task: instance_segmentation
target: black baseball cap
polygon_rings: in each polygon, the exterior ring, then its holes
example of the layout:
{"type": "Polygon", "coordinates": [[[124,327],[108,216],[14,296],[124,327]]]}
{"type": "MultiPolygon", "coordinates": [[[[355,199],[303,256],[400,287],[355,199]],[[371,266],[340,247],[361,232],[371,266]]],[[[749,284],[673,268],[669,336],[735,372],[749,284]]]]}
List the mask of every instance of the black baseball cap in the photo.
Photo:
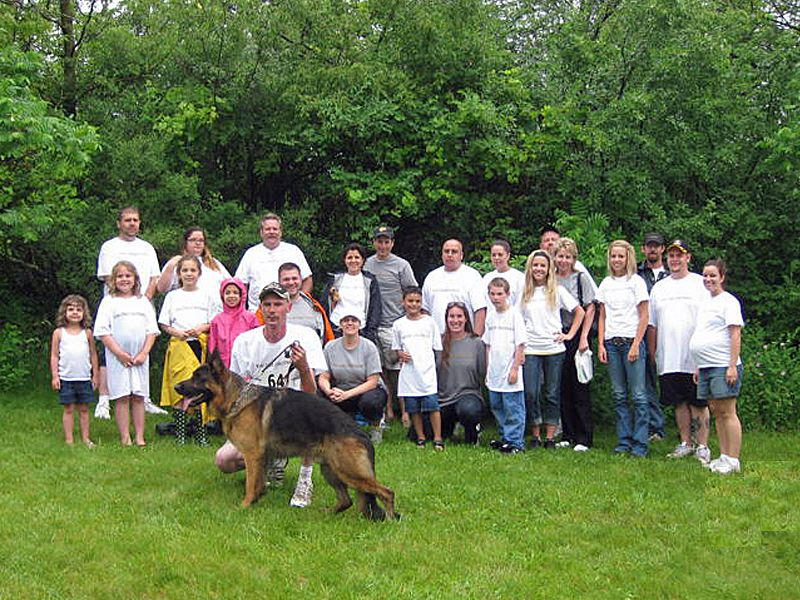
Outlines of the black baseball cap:
{"type": "Polygon", "coordinates": [[[645,246],[652,243],[659,245],[665,245],[665,238],[659,233],[652,232],[648,233],[644,236],[644,244],[645,246]]]}
{"type": "Polygon", "coordinates": [[[381,225],[374,230],[373,235],[373,239],[383,236],[392,239],[394,238],[394,232],[392,228],[386,225],[381,225]]]}

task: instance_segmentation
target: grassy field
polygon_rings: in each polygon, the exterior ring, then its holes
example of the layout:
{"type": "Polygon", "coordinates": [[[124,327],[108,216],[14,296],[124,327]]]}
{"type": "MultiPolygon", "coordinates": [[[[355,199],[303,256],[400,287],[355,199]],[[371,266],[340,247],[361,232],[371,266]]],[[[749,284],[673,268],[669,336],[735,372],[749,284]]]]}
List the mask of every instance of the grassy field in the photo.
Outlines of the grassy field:
{"type": "Polygon", "coordinates": [[[0,432],[0,598],[326,598],[800,598],[800,503],[798,434],[746,434],[742,475],[725,478],[711,475],[694,460],[672,461],[662,458],[669,448],[667,441],[654,446],[652,458],[641,460],[612,456],[610,432],[601,433],[597,448],[583,456],[567,450],[504,457],[487,449],[450,445],[442,455],[403,441],[400,427],[391,430],[376,452],[379,479],[395,490],[402,521],[376,524],[365,521],[354,509],[336,517],[323,512],[335,499],[316,470],[314,503],[305,510],[288,506],[299,464],[291,460],[284,487],[269,492],[253,509],[242,509],[244,474],[222,475],[212,465],[213,448],[175,447],[171,438],[157,438],[152,431],[157,419],[148,418],[148,448],[120,448],[113,422],[92,421],[95,450],[63,445],[59,408],[52,393],[37,389],[0,398],[0,432]]]}

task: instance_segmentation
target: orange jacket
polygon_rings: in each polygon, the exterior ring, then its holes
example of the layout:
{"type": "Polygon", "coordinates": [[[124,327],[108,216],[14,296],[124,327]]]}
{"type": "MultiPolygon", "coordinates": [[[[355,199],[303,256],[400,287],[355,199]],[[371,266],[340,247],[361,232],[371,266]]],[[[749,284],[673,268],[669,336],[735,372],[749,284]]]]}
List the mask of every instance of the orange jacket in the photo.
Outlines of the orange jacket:
{"type": "MultiPolygon", "coordinates": [[[[327,314],[320,302],[308,294],[301,291],[300,294],[301,298],[309,302],[314,310],[320,314],[321,314],[323,322],[323,332],[322,341],[323,345],[335,337],[327,314]]],[[[260,325],[264,325],[264,320],[260,305],[255,314],[260,325]]]]}

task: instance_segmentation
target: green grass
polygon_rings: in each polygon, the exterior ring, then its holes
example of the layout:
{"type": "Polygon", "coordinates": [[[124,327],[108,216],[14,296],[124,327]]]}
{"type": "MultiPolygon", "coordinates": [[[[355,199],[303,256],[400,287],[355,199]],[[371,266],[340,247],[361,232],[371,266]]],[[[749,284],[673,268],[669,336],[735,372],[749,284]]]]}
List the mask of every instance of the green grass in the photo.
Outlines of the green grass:
{"type": "Polygon", "coordinates": [[[352,509],[335,517],[321,510],[335,499],[316,469],[314,503],[305,511],[288,507],[299,463],[291,460],[284,487],[270,491],[251,509],[239,508],[244,490],[244,474],[222,475],[212,466],[213,448],[175,447],[171,438],[157,438],[152,431],[157,419],[148,418],[148,448],[120,448],[113,422],[91,421],[96,450],[63,445],[59,408],[53,394],[36,389],[26,393],[0,396],[0,598],[312,598],[800,598],[800,491],[798,469],[800,434],[746,433],[742,475],[726,478],[711,475],[692,460],[666,460],[667,442],[655,445],[652,458],[641,460],[611,456],[612,432],[601,432],[598,447],[584,456],[565,450],[511,456],[450,444],[444,454],[422,451],[401,439],[401,429],[393,429],[377,450],[378,479],[395,490],[401,522],[373,524],[352,509]]]}

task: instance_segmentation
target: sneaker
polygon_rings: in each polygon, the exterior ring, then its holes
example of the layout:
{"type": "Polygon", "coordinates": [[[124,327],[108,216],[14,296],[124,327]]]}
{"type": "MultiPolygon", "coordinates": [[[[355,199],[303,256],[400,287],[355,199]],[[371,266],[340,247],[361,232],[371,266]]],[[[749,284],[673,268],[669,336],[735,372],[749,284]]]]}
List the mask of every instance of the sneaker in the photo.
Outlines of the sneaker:
{"type": "Polygon", "coordinates": [[[652,442],[659,442],[664,440],[665,438],[664,434],[657,432],[653,432],[649,437],[649,441],[652,442]]]}
{"type": "Polygon", "coordinates": [[[154,405],[148,396],[144,401],[144,407],[146,413],[160,415],[164,415],[168,414],[166,410],[160,408],[154,405]]]}
{"type": "Polygon", "coordinates": [[[374,446],[375,445],[380,444],[383,440],[383,434],[382,430],[379,425],[378,427],[374,427],[370,429],[369,434],[370,440],[374,446]]]}
{"type": "Polygon", "coordinates": [[[533,449],[540,448],[542,447],[542,443],[540,439],[538,438],[533,438],[528,446],[533,449]]]}
{"type": "Polygon", "coordinates": [[[290,506],[295,507],[304,508],[310,505],[313,493],[313,481],[309,478],[307,479],[298,479],[294,493],[290,501],[290,506]]]}
{"type": "Polygon", "coordinates": [[[714,473],[722,475],[726,475],[734,473],[739,473],[741,470],[741,466],[739,460],[728,457],[724,458],[720,457],[719,462],[710,470],[714,473]]]}
{"type": "Polygon", "coordinates": [[[568,448],[572,445],[569,441],[563,440],[556,443],[556,448],[568,448]]]}
{"type": "Polygon", "coordinates": [[[489,446],[491,449],[498,450],[502,448],[505,444],[502,440],[494,439],[489,442],[489,446]]]}
{"type": "Polygon", "coordinates": [[[272,487],[280,487],[284,481],[286,464],[288,464],[288,460],[284,458],[282,459],[276,459],[271,463],[266,472],[267,486],[272,487]]]}
{"type": "Polygon", "coordinates": [[[666,456],[669,458],[683,458],[694,454],[694,449],[692,445],[684,443],[681,443],[671,452],[666,456]]]}
{"type": "Polygon", "coordinates": [[[97,403],[94,413],[95,418],[99,419],[110,420],[110,401],[108,396],[100,396],[97,403]]]}
{"type": "Polygon", "coordinates": [[[89,449],[94,449],[96,446],[96,444],[92,441],[89,439],[88,439],[82,443],[89,449]]]}
{"type": "Polygon", "coordinates": [[[710,449],[706,446],[698,446],[695,451],[695,456],[700,463],[704,466],[710,464],[711,458],[711,454],[710,449]]]}
{"type": "Polygon", "coordinates": [[[589,449],[589,447],[585,445],[581,444],[576,444],[573,449],[576,452],[587,452],[589,449]]]}
{"type": "Polygon", "coordinates": [[[554,450],[556,449],[556,445],[554,440],[552,439],[546,439],[544,443],[544,446],[545,450],[554,450]]]}
{"type": "Polygon", "coordinates": [[[524,450],[518,447],[514,446],[510,444],[505,444],[499,449],[501,453],[508,454],[519,454],[524,452],[524,450]]]}

